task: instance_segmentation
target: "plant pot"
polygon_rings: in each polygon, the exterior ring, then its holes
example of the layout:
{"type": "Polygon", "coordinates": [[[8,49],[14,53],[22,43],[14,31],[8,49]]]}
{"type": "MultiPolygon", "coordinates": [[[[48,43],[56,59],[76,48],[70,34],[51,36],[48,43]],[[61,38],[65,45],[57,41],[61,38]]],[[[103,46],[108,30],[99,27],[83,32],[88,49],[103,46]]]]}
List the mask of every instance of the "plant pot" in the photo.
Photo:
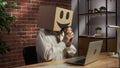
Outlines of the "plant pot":
{"type": "Polygon", "coordinates": [[[96,34],[100,34],[101,32],[101,30],[96,30],[96,34]]]}

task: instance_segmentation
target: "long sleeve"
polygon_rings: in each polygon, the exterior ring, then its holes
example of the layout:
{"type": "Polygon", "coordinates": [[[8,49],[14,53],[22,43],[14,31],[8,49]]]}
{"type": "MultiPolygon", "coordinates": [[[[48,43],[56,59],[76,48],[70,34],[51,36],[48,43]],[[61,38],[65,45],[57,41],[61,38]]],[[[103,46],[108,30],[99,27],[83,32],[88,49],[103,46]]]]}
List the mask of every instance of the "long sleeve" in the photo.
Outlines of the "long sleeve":
{"type": "Polygon", "coordinates": [[[72,44],[70,47],[66,47],[64,50],[64,57],[68,58],[69,57],[73,57],[75,55],[77,50],[76,49],[72,44]]]}
{"type": "Polygon", "coordinates": [[[36,45],[36,52],[37,50],[38,61],[41,62],[41,59],[43,61],[58,60],[63,59],[64,58],[64,54],[63,51],[66,50],[67,50],[68,53],[72,55],[76,53],[76,49],[72,46],[70,48],[66,48],[65,43],[61,41],[61,42],[58,43],[55,36],[50,34],[48,34],[42,31],[39,31],[38,36],[37,34],[36,45]]]}
{"type": "Polygon", "coordinates": [[[65,49],[65,44],[62,42],[61,42],[57,44],[57,42],[55,36],[49,35],[45,36],[47,35],[43,34],[45,33],[40,31],[38,34],[36,41],[36,48],[38,59],[38,61],[42,61],[40,60],[44,61],[57,60],[64,58],[63,57],[62,51],[65,49]]]}
{"type": "MultiPolygon", "coordinates": [[[[66,47],[64,50],[64,57],[67,57],[65,58],[69,57],[73,57],[76,53],[77,51],[74,45],[72,43],[70,47],[66,47]]],[[[62,41],[64,36],[64,34],[63,32],[60,36],[60,40],[62,41]]]]}

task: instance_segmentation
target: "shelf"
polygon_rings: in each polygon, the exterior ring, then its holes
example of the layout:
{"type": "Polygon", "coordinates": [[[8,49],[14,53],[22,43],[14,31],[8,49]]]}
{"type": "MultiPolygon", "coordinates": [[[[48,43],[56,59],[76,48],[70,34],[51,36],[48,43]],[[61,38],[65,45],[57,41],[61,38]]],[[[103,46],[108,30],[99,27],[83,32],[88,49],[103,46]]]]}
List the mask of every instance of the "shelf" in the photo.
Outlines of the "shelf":
{"type": "Polygon", "coordinates": [[[80,35],[79,38],[89,38],[102,39],[107,39],[105,38],[109,39],[113,39],[114,38],[115,39],[117,37],[107,37],[103,35],[99,36],[89,35],[80,35]]]}
{"type": "Polygon", "coordinates": [[[83,49],[83,51],[80,49],[78,50],[81,50],[83,52],[84,52],[86,48],[87,51],[87,47],[84,47],[88,44],[89,44],[90,41],[102,40],[104,41],[103,45],[102,49],[103,47],[102,51],[116,51],[117,41],[116,42],[117,38],[117,34],[115,29],[108,28],[107,25],[113,25],[117,26],[118,25],[117,20],[117,1],[119,0],[100,0],[102,1],[94,0],[82,0],[80,1],[78,0],[78,26],[79,24],[78,29],[79,32],[78,33],[79,42],[78,40],[79,46],[79,48],[84,48],[83,49]],[[102,29],[101,33],[97,33],[95,29],[98,27],[101,27],[102,29]],[[102,6],[107,8],[105,8],[103,12],[102,9],[100,9],[102,6]]]}
{"type": "Polygon", "coordinates": [[[88,13],[78,14],[81,15],[86,15],[90,16],[95,15],[102,15],[107,13],[108,14],[115,14],[117,12],[108,11],[107,12],[103,12],[93,13],[88,13]]]}

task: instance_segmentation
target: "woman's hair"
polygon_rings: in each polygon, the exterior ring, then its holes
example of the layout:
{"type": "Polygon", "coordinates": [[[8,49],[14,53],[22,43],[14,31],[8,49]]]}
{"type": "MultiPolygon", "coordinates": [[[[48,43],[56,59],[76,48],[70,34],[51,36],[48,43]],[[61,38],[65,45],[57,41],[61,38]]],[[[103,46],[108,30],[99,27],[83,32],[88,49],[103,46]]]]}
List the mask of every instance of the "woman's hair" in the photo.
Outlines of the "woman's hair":
{"type": "Polygon", "coordinates": [[[66,26],[68,27],[61,28],[60,32],[64,31],[65,29],[70,27],[72,26],[66,26]]]}

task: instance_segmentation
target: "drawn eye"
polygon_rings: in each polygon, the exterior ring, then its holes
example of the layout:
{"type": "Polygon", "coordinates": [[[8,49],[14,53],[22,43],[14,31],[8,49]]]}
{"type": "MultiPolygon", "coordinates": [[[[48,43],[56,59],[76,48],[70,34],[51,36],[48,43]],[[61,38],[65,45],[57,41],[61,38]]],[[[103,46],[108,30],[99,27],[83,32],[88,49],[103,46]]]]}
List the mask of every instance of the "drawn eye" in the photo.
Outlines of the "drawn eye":
{"type": "Polygon", "coordinates": [[[60,17],[62,20],[64,13],[62,10],[60,13],[60,17]]]}
{"type": "Polygon", "coordinates": [[[66,19],[69,19],[70,14],[71,13],[67,12],[66,17],[66,19]]]}

